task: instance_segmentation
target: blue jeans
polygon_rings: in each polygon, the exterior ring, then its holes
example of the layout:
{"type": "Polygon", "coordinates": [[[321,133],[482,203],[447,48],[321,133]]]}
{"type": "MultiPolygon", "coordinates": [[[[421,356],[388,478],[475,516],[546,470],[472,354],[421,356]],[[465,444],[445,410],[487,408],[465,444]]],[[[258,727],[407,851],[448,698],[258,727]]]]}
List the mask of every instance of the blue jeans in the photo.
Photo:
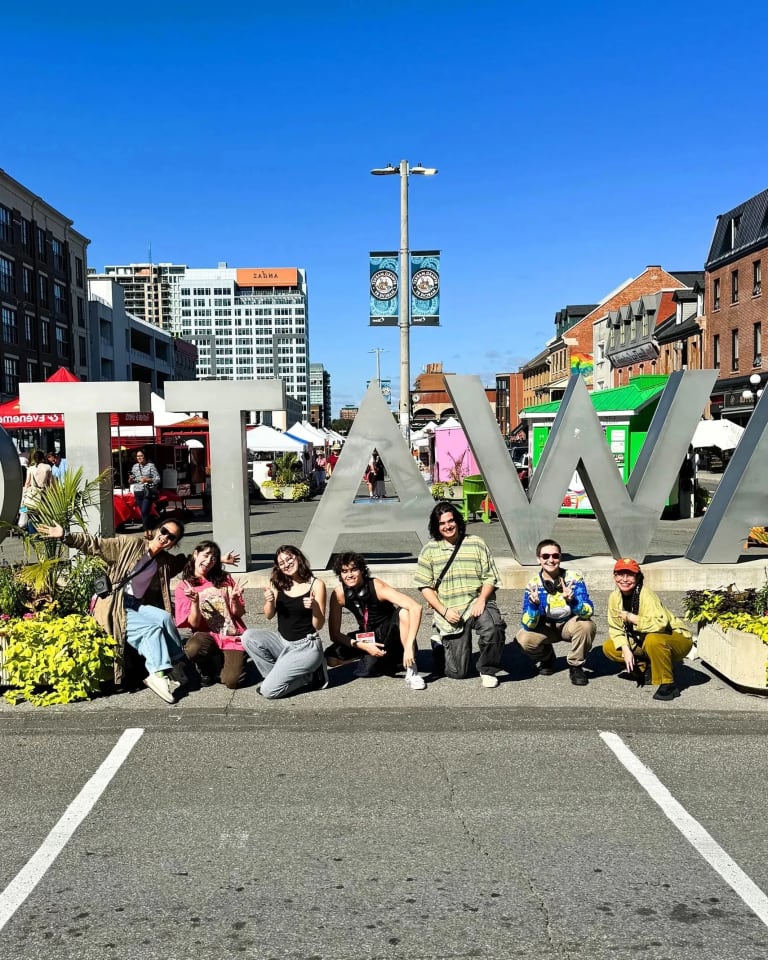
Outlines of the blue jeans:
{"type": "Polygon", "coordinates": [[[276,631],[249,629],[240,638],[243,646],[249,656],[253,661],[263,678],[260,690],[262,696],[269,699],[282,698],[310,683],[314,672],[321,664],[323,660],[322,640],[316,632],[298,641],[287,641],[276,631]]]}
{"type": "Polygon", "coordinates": [[[145,659],[147,672],[152,673],[169,669],[173,662],[183,657],[181,638],[172,617],[164,610],[148,605],[143,605],[137,610],[126,607],[126,631],[125,640],[145,659]]]}
{"type": "Polygon", "coordinates": [[[150,493],[148,496],[148,491],[144,490],[139,494],[134,494],[134,498],[140,509],[142,519],[142,523],[144,530],[150,530],[154,528],[155,524],[155,518],[152,514],[152,509],[154,498],[150,493]]]}

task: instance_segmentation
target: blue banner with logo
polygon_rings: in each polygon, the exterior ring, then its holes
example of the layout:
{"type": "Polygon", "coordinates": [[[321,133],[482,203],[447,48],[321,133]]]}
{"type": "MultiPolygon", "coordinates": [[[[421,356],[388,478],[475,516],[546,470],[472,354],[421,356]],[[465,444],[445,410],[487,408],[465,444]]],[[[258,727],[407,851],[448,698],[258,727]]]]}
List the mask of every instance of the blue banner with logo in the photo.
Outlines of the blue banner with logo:
{"type": "Polygon", "coordinates": [[[399,321],[399,299],[398,256],[397,252],[371,252],[369,258],[370,280],[370,326],[397,326],[399,321]]]}
{"type": "Polygon", "coordinates": [[[411,323],[415,326],[439,326],[440,281],[439,274],[440,251],[412,251],[410,269],[411,323]]]}

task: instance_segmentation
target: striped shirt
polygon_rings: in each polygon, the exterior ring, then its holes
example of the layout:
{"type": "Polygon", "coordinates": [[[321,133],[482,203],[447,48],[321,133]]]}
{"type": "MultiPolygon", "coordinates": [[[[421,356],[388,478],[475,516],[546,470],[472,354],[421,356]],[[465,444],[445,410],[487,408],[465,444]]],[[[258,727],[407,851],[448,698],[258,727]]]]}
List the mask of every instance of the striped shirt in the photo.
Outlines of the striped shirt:
{"type": "MultiPolygon", "coordinates": [[[[486,544],[480,537],[470,535],[465,537],[458,552],[439,587],[438,597],[443,606],[466,611],[479,594],[484,585],[501,586],[501,582],[495,562],[486,544]]],[[[452,554],[454,545],[445,540],[433,541],[427,543],[420,552],[415,577],[415,584],[418,589],[429,587],[433,588],[436,581],[452,554]]],[[[435,612],[434,621],[439,631],[444,634],[456,633],[457,627],[435,612]]]]}

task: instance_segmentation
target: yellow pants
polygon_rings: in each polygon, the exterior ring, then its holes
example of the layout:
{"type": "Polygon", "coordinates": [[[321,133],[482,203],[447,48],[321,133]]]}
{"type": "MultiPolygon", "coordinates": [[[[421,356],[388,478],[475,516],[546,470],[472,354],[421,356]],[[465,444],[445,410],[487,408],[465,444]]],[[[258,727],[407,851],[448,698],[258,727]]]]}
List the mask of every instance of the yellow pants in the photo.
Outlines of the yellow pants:
{"type": "MultiPolygon", "coordinates": [[[[645,634],[642,645],[635,650],[635,657],[646,658],[650,663],[652,684],[657,685],[674,683],[673,662],[681,662],[692,647],[692,639],[676,633],[667,634],[657,633],[645,634]]],[[[613,642],[610,638],[604,641],[602,648],[607,658],[619,663],[624,663],[622,652],[616,648],[613,642]]]]}

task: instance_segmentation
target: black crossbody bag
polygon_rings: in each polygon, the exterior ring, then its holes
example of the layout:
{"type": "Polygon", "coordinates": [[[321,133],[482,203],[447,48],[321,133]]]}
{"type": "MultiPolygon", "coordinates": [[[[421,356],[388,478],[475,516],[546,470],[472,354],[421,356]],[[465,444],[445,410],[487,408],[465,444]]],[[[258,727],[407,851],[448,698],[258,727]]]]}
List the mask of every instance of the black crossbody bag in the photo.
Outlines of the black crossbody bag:
{"type": "Polygon", "coordinates": [[[143,564],[129,574],[113,585],[109,576],[106,572],[98,575],[94,578],[94,594],[101,599],[105,598],[129,582],[135,576],[148,567],[155,558],[151,556],[143,564]]]}
{"type": "Polygon", "coordinates": [[[437,593],[442,582],[446,574],[454,560],[463,541],[464,536],[460,537],[455,546],[452,553],[440,574],[436,580],[432,589],[437,593]]]}

